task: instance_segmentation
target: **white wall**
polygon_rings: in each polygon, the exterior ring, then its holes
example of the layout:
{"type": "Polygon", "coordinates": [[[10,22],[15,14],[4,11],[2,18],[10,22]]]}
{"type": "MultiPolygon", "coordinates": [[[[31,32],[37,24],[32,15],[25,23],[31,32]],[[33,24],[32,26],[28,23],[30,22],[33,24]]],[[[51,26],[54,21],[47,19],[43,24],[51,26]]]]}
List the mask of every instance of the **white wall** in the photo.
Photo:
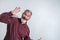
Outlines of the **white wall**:
{"type": "MultiPolygon", "coordinates": [[[[20,12],[17,14],[20,18],[20,16],[25,9],[30,9],[33,13],[32,17],[28,22],[29,27],[31,32],[30,33],[30,37],[35,40],[40,39],[38,38],[42,37],[42,40],[60,40],[59,36],[60,38],[60,30],[59,32],[60,28],[60,0],[0,0],[0,14],[3,12],[9,11],[14,9],[16,6],[21,7],[21,12],[20,12]]],[[[3,40],[4,37],[6,32],[6,24],[2,23],[0,23],[0,40],[3,40]]]]}

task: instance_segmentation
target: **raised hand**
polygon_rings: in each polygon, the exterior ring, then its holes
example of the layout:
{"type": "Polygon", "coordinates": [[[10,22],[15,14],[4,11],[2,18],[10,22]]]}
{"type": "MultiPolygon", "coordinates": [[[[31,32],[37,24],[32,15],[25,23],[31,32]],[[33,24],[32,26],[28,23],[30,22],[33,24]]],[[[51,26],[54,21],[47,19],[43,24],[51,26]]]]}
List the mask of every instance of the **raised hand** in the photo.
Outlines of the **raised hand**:
{"type": "Polygon", "coordinates": [[[20,7],[16,7],[15,9],[11,11],[13,15],[14,14],[18,14],[16,13],[20,12],[20,7]]]}

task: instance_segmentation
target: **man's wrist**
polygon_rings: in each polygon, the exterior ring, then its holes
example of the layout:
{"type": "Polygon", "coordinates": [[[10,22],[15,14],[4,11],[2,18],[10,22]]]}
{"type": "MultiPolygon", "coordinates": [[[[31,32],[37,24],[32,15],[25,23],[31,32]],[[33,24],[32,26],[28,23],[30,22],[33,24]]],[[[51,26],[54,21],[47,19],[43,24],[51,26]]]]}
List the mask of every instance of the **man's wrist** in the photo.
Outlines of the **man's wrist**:
{"type": "Polygon", "coordinates": [[[12,10],[11,12],[14,16],[16,14],[15,10],[12,10]]]}
{"type": "Polygon", "coordinates": [[[14,15],[12,11],[9,12],[11,13],[9,14],[14,15]]]}

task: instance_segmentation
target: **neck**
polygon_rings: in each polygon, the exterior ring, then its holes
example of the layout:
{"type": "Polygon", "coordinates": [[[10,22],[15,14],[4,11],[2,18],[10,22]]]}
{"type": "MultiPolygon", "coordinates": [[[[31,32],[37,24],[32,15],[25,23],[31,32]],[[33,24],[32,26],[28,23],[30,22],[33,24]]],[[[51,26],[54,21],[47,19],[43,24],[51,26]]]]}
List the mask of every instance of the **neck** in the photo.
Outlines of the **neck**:
{"type": "Polygon", "coordinates": [[[28,21],[22,18],[21,19],[22,24],[24,24],[28,21]]]}

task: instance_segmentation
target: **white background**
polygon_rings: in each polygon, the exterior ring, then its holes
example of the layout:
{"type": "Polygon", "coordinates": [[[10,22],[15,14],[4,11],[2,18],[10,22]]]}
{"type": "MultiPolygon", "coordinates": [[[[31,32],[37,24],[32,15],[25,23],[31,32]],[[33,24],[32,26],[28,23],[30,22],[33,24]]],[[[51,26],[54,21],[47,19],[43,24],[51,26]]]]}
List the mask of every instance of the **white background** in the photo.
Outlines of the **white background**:
{"type": "MultiPolygon", "coordinates": [[[[28,23],[30,30],[30,35],[31,39],[37,40],[38,39],[41,37],[42,37],[42,40],[60,40],[60,0],[0,0],[0,14],[4,12],[8,11],[8,12],[12,10],[16,7],[20,7],[21,9],[21,10],[18,14],[17,13],[18,17],[21,17],[21,15],[25,9],[27,9],[31,10],[33,14],[32,13],[32,17],[28,22],[28,23]]],[[[0,40],[3,40],[6,33],[6,28],[7,24],[1,23],[0,24],[0,40]]]]}

